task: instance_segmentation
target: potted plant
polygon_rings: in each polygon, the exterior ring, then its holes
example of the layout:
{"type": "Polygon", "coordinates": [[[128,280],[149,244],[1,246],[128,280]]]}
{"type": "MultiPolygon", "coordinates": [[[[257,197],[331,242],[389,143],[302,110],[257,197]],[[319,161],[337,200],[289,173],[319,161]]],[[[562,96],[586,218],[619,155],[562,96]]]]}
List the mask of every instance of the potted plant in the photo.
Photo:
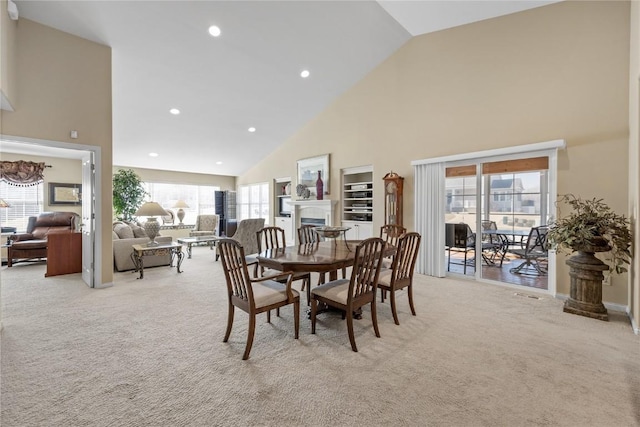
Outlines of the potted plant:
{"type": "Polygon", "coordinates": [[[558,252],[574,253],[566,262],[570,267],[571,286],[569,299],[565,301],[564,311],[603,320],[608,320],[607,310],[602,303],[602,283],[605,271],[620,273],[628,271],[625,265],[630,263],[632,238],[628,218],[615,212],[601,199],[583,199],[570,194],[559,196],[557,205],[563,204],[571,206],[571,212],[551,223],[547,239],[550,245],[556,248],[558,252]],[[595,253],[604,253],[606,263],[596,257],[595,253]]]}
{"type": "Polygon", "coordinates": [[[136,211],[143,201],[147,193],[144,188],[142,179],[131,169],[119,169],[113,176],[113,205],[117,220],[131,221],[136,211]]]}

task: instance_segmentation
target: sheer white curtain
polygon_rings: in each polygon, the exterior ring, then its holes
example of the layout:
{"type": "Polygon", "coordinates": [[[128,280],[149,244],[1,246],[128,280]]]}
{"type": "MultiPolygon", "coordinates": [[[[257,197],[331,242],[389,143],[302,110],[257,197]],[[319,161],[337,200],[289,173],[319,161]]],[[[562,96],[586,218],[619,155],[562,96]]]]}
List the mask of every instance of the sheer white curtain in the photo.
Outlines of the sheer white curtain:
{"type": "Polygon", "coordinates": [[[422,274],[439,277],[445,277],[445,253],[444,249],[445,241],[444,231],[445,215],[445,168],[444,163],[414,164],[415,178],[415,210],[414,214],[416,231],[422,235],[422,247],[417,259],[416,272],[422,274]]]}

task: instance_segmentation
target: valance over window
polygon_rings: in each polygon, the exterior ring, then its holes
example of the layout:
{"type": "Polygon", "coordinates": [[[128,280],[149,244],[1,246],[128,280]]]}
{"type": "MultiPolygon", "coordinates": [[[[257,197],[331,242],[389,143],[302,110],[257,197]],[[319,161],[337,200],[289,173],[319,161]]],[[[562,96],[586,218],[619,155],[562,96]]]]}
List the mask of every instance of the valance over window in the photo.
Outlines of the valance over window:
{"type": "Polygon", "coordinates": [[[42,183],[44,180],[43,172],[46,166],[44,162],[38,162],[40,163],[19,160],[21,161],[0,161],[0,180],[7,182],[9,184],[17,186],[32,186],[42,183]]]}

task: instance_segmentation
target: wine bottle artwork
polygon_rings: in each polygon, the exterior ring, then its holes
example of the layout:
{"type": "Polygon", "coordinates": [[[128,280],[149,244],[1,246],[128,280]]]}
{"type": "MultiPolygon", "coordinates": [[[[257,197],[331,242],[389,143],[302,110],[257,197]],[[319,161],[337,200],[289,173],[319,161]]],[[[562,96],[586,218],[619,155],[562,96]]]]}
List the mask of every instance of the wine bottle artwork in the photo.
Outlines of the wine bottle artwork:
{"type": "Polygon", "coordinates": [[[316,183],[316,196],[317,200],[323,200],[323,193],[324,193],[322,177],[321,172],[322,171],[318,170],[318,177],[316,183]]]}

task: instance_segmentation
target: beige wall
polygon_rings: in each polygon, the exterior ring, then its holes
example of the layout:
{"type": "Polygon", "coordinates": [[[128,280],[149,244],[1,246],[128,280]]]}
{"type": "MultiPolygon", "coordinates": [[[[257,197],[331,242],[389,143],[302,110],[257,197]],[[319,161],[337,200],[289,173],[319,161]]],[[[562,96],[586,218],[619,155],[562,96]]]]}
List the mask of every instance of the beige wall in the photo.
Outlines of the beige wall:
{"type": "MultiPolygon", "coordinates": [[[[238,179],[238,184],[271,180],[277,176],[294,175],[296,159],[327,153],[331,154],[331,198],[339,198],[339,175],[342,168],[367,164],[374,165],[374,182],[380,183],[383,175],[392,170],[405,177],[405,224],[411,229],[413,222],[413,172],[410,162],[414,160],[565,138],[568,147],[559,158],[559,193],[571,192],[586,197],[602,197],[615,211],[626,212],[628,207],[628,191],[629,2],[564,2],[414,38],[289,139],[273,154],[238,179]]],[[[627,278],[618,278],[603,291],[605,301],[627,305],[627,278]]],[[[380,227],[383,215],[382,185],[375,189],[374,228],[380,227]]],[[[558,293],[568,294],[568,271],[562,259],[558,259],[558,293]]]]}
{"type": "Polygon", "coordinates": [[[113,278],[112,265],[111,213],[112,207],[111,175],[112,165],[111,72],[111,51],[109,47],[94,43],[22,18],[17,23],[15,35],[16,51],[15,63],[16,71],[15,93],[11,100],[14,112],[3,111],[1,118],[2,134],[12,136],[79,144],[101,147],[102,191],[101,202],[102,234],[96,240],[101,247],[102,276],[99,285],[111,283],[113,278]],[[70,130],[78,130],[79,139],[70,139],[70,130]]]}
{"type": "MultiPolygon", "coordinates": [[[[634,1],[631,5],[630,70],[629,105],[629,129],[630,133],[629,156],[629,197],[630,215],[633,226],[635,254],[640,250],[640,225],[639,221],[640,209],[640,80],[640,2],[634,1]]],[[[631,314],[635,323],[636,333],[640,333],[640,256],[636,255],[630,271],[630,288],[629,297],[631,314]]]]}
{"type": "Polygon", "coordinates": [[[113,174],[120,169],[130,169],[137,173],[143,181],[163,183],[175,183],[197,185],[205,185],[218,186],[223,190],[235,190],[235,186],[236,176],[213,175],[209,174],[191,173],[139,168],[113,166],[113,174]]]}
{"type": "Polygon", "coordinates": [[[14,91],[15,85],[15,58],[16,54],[15,43],[15,34],[17,27],[17,23],[9,18],[7,11],[7,0],[0,0],[0,90],[9,103],[15,95],[14,91]]]}

